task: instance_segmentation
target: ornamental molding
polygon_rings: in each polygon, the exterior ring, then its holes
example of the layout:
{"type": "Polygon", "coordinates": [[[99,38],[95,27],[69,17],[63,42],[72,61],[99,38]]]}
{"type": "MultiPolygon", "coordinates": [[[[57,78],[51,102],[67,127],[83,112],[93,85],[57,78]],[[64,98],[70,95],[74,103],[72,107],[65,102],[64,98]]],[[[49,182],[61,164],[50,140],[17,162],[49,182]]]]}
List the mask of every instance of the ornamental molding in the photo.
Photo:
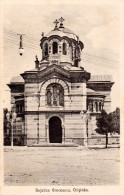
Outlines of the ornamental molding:
{"type": "Polygon", "coordinates": [[[36,73],[28,72],[24,72],[26,73],[21,74],[25,81],[25,83],[39,83],[43,81],[47,78],[47,79],[51,77],[55,76],[63,80],[74,83],[83,83],[81,82],[86,83],[90,78],[90,73],[87,72],[83,70],[76,72],[78,71],[72,71],[66,70],[60,66],[59,66],[55,64],[54,64],[50,66],[49,66],[43,70],[39,71],[36,73]]]}
{"type": "Polygon", "coordinates": [[[57,78],[50,78],[52,79],[48,79],[44,81],[44,82],[39,85],[39,90],[41,94],[45,94],[46,93],[46,89],[49,84],[55,83],[59,84],[63,87],[64,91],[64,94],[67,95],[69,94],[69,85],[66,83],[67,82],[57,78]]]}
{"type": "Polygon", "coordinates": [[[87,84],[87,88],[89,88],[96,91],[111,91],[111,88],[114,83],[115,82],[107,82],[99,83],[101,82],[97,83],[99,82],[95,83],[90,82],[88,83],[87,84]]]}
{"type": "Polygon", "coordinates": [[[59,41],[66,40],[69,44],[69,46],[73,46],[73,44],[76,45],[78,44],[81,48],[81,51],[84,47],[84,45],[80,40],[79,42],[72,38],[66,37],[68,36],[64,36],[60,37],[59,35],[52,35],[49,37],[44,37],[41,39],[41,43],[40,44],[42,50],[43,48],[43,44],[46,40],[48,44],[48,40],[49,42],[53,39],[58,39],[59,41]]]}

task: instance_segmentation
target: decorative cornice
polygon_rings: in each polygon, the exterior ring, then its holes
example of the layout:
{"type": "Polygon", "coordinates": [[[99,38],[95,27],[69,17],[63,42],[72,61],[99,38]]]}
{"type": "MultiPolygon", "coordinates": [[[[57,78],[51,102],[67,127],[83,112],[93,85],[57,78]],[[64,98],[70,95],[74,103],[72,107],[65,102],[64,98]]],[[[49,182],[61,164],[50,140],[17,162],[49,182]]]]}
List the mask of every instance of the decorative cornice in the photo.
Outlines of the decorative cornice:
{"type": "Polygon", "coordinates": [[[89,73],[85,71],[82,71],[78,72],[71,72],[71,81],[72,83],[81,82],[87,82],[90,78],[90,73],[89,73]]]}
{"type": "Polygon", "coordinates": [[[52,35],[49,37],[44,37],[39,41],[41,41],[40,45],[42,50],[44,41],[48,40],[49,41],[53,39],[58,39],[60,41],[64,40],[63,39],[67,40],[67,41],[69,44],[69,46],[72,46],[72,43],[76,44],[74,45],[79,44],[81,48],[81,51],[84,47],[84,45],[80,40],[79,42],[72,38],[66,37],[68,36],[64,36],[60,37],[59,35],[52,35]]]}
{"type": "Polygon", "coordinates": [[[79,113],[82,111],[80,110],[54,110],[56,111],[50,110],[52,111],[25,111],[24,114],[27,115],[37,115],[41,113],[79,113]]]}
{"type": "Polygon", "coordinates": [[[59,73],[59,74],[64,76],[70,78],[70,76],[69,71],[66,70],[59,66],[55,64],[52,65],[47,68],[43,70],[38,72],[37,76],[40,80],[41,77],[43,77],[47,76],[52,73],[59,73]]]}
{"type": "Polygon", "coordinates": [[[87,84],[87,88],[89,88],[96,91],[111,91],[111,87],[113,86],[114,82],[88,82],[87,84]]]}
{"type": "Polygon", "coordinates": [[[17,83],[11,84],[12,83],[8,84],[7,84],[11,90],[11,93],[19,93],[24,92],[24,84],[20,83],[22,84],[17,83]]]}
{"type": "Polygon", "coordinates": [[[48,80],[48,78],[52,78],[54,76],[58,77],[58,78],[66,80],[66,81],[75,83],[76,82],[87,82],[90,78],[90,73],[87,72],[83,70],[76,72],[78,71],[74,71],[72,72],[68,70],[66,70],[60,66],[54,64],[50,66],[43,70],[37,72],[37,75],[36,73],[34,74],[31,72],[26,72],[20,75],[24,78],[24,79],[26,83],[39,83],[43,81],[47,78],[48,80]]]}

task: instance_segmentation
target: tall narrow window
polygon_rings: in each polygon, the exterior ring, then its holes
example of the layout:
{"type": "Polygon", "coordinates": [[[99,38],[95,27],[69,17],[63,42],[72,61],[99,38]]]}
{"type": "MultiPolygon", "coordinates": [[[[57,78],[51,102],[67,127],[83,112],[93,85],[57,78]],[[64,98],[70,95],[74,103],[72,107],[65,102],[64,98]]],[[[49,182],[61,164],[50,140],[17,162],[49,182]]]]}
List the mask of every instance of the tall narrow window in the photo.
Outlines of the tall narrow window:
{"type": "Polygon", "coordinates": [[[63,90],[60,90],[59,93],[59,105],[62,106],[64,105],[64,97],[63,90]]]}
{"type": "Polygon", "coordinates": [[[22,113],[22,104],[20,102],[20,113],[22,113]]]}
{"type": "Polygon", "coordinates": [[[101,102],[99,102],[99,110],[101,113],[101,102]]]}
{"type": "Polygon", "coordinates": [[[16,112],[19,113],[19,104],[17,102],[16,107],[16,112]]]}
{"type": "Polygon", "coordinates": [[[88,110],[91,112],[93,112],[93,103],[91,102],[89,102],[88,106],[88,110]]]}
{"type": "Polygon", "coordinates": [[[52,95],[50,90],[48,90],[47,93],[47,105],[51,106],[51,95],[52,95]]]}
{"type": "Polygon", "coordinates": [[[48,45],[49,44],[45,43],[45,56],[49,55],[48,54],[48,45]]]}
{"type": "Polygon", "coordinates": [[[98,104],[99,103],[95,102],[96,112],[98,112],[98,104]]]}
{"type": "Polygon", "coordinates": [[[53,105],[57,106],[58,104],[58,99],[57,86],[53,86],[53,105]]]}
{"type": "Polygon", "coordinates": [[[63,55],[66,55],[67,53],[67,47],[66,43],[63,43],[63,55]]]}
{"type": "Polygon", "coordinates": [[[59,53],[58,52],[58,46],[57,42],[53,42],[53,54],[59,53]]]}

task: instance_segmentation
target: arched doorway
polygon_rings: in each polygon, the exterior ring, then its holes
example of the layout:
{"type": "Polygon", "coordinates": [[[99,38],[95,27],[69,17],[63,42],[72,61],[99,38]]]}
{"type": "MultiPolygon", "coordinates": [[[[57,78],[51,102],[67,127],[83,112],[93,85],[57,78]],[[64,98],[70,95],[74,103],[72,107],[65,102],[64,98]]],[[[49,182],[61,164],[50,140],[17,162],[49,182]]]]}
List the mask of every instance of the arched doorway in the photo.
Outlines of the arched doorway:
{"type": "Polygon", "coordinates": [[[50,118],[49,121],[49,142],[52,143],[62,143],[62,130],[61,119],[59,117],[55,116],[54,116],[50,118]]]}

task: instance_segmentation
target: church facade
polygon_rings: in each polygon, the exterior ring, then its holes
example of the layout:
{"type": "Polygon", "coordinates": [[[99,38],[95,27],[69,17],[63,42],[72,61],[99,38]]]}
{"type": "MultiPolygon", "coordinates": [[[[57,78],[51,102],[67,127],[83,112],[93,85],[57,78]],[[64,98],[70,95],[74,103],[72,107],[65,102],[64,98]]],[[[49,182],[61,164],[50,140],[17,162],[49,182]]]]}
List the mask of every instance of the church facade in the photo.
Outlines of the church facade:
{"type": "Polygon", "coordinates": [[[26,145],[47,144],[66,144],[71,143],[81,145],[85,145],[88,139],[95,135],[96,121],[96,117],[104,108],[107,112],[111,112],[111,88],[113,84],[112,79],[110,75],[92,75],[81,66],[81,53],[84,47],[83,43],[79,39],[72,31],[64,27],[62,17],[59,21],[55,20],[55,27],[52,31],[45,35],[43,33],[40,45],[42,52],[42,57],[41,62],[36,55],[35,68],[32,70],[26,71],[19,76],[13,77],[8,85],[11,90],[11,103],[12,111],[16,111],[17,115],[16,123],[21,120],[24,126],[24,133],[26,136],[26,145]],[[82,115],[84,116],[88,111],[90,118],[87,125],[87,122],[82,115]]]}

